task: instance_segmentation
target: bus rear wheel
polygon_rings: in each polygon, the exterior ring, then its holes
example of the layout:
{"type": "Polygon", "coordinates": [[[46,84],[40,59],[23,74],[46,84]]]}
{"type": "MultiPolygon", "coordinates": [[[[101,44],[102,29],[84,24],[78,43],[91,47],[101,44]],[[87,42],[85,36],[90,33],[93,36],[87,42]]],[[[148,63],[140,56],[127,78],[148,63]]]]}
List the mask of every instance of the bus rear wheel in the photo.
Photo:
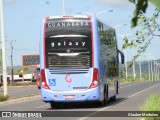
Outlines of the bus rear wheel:
{"type": "Polygon", "coordinates": [[[108,97],[105,91],[104,93],[104,97],[103,101],[100,102],[100,106],[103,106],[107,104],[108,97]]]}
{"type": "Polygon", "coordinates": [[[112,101],[115,101],[116,99],[116,95],[115,95],[109,99],[112,101]]]}
{"type": "Polygon", "coordinates": [[[58,103],[54,102],[50,102],[50,104],[52,109],[60,107],[58,103]]]}

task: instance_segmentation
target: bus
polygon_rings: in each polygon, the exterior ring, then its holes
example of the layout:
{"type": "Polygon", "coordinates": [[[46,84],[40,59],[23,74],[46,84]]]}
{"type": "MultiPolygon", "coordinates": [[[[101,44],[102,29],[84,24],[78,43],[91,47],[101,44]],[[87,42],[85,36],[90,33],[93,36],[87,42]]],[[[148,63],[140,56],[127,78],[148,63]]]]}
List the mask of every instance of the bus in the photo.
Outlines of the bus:
{"type": "Polygon", "coordinates": [[[115,100],[118,93],[119,85],[118,79],[119,67],[119,53],[121,56],[121,62],[124,63],[124,55],[117,47],[117,43],[115,29],[105,24],[100,21],[94,16],[52,16],[44,18],[41,30],[40,49],[40,63],[41,85],[41,97],[42,101],[50,103],[52,109],[62,103],[83,102],[97,102],[102,104],[102,105],[106,104],[107,100],[115,100]]]}

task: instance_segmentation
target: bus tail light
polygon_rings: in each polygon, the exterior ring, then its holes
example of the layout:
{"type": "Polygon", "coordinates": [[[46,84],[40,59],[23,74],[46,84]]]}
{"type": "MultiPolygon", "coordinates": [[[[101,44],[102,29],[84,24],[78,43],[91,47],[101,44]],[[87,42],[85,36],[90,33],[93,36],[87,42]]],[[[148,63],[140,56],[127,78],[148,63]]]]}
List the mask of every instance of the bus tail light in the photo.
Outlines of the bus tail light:
{"type": "Polygon", "coordinates": [[[93,73],[93,77],[92,82],[89,88],[92,89],[90,88],[95,88],[98,84],[98,76],[99,78],[98,73],[98,69],[96,68],[94,68],[93,73]]]}
{"type": "Polygon", "coordinates": [[[41,82],[42,88],[46,89],[50,89],[46,81],[45,70],[43,69],[41,70],[41,74],[42,84],[41,82]]]}

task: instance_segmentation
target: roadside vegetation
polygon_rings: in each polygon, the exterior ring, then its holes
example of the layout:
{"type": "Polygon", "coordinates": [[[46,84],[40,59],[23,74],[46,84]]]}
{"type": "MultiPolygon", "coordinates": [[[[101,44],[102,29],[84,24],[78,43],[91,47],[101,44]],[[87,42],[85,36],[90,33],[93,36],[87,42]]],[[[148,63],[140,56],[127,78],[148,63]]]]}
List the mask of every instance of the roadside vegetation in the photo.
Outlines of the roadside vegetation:
{"type": "MultiPolygon", "coordinates": [[[[140,106],[142,107],[140,108],[142,112],[148,112],[146,111],[152,112],[153,111],[160,112],[160,95],[150,95],[150,97],[146,99],[146,100],[143,105],[144,106],[140,106]]],[[[160,120],[160,117],[144,117],[144,119],[142,120],[160,120]]]]}
{"type": "Polygon", "coordinates": [[[128,77],[127,79],[125,78],[120,78],[120,83],[135,82],[141,82],[146,81],[148,80],[142,79],[141,80],[138,78],[134,79],[133,77],[128,77]]]}
{"type": "Polygon", "coordinates": [[[2,102],[8,100],[9,96],[8,95],[4,95],[0,94],[0,102],[2,102]]]}

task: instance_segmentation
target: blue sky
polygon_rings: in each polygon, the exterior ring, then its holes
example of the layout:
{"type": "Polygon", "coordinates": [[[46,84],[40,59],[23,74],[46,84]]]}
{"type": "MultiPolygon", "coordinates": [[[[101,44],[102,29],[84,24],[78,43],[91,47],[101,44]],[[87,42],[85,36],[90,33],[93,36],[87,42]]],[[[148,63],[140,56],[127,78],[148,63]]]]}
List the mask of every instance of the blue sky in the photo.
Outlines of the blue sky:
{"type": "MultiPolygon", "coordinates": [[[[16,42],[13,42],[13,59],[14,65],[22,65],[21,55],[24,54],[38,54],[39,52],[40,27],[42,19],[46,17],[47,16],[54,16],[63,15],[63,13],[62,0],[3,0],[4,11],[5,21],[5,35],[7,36],[6,40],[16,40],[16,42]]],[[[124,35],[129,33],[133,33],[137,30],[130,27],[131,16],[133,15],[134,5],[129,2],[127,1],[129,0],[64,0],[65,2],[65,10],[67,15],[74,15],[80,12],[86,12],[95,13],[106,10],[115,10],[112,12],[105,12],[96,16],[110,26],[116,26],[122,24],[126,24],[128,25],[118,27],[116,28],[117,34],[122,34],[124,35]]],[[[153,53],[151,54],[156,55],[160,54],[158,52],[159,48],[157,44],[160,44],[157,40],[153,40],[151,45],[147,50],[148,53],[153,53]]],[[[7,55],[6,60],[7,58],[7,66],[10,66],[10,46],[9,42],[6,42],[6,51],[7,55]]],[[[121,36],[117,35],[118,41],[118,46],[120,50],[123,43],[123,41],[121,36]]],[[[148,13],[146,14],[150,15],[154,10],[155,9],[153,5],[150,5],[148,9],[148,13]]],[[[127,61],[132,59],[131,58],[131,51],[127,49],[127,61]]],[[[147,59],[145,55],[142,55],[142,59],[147,59]]]]}

